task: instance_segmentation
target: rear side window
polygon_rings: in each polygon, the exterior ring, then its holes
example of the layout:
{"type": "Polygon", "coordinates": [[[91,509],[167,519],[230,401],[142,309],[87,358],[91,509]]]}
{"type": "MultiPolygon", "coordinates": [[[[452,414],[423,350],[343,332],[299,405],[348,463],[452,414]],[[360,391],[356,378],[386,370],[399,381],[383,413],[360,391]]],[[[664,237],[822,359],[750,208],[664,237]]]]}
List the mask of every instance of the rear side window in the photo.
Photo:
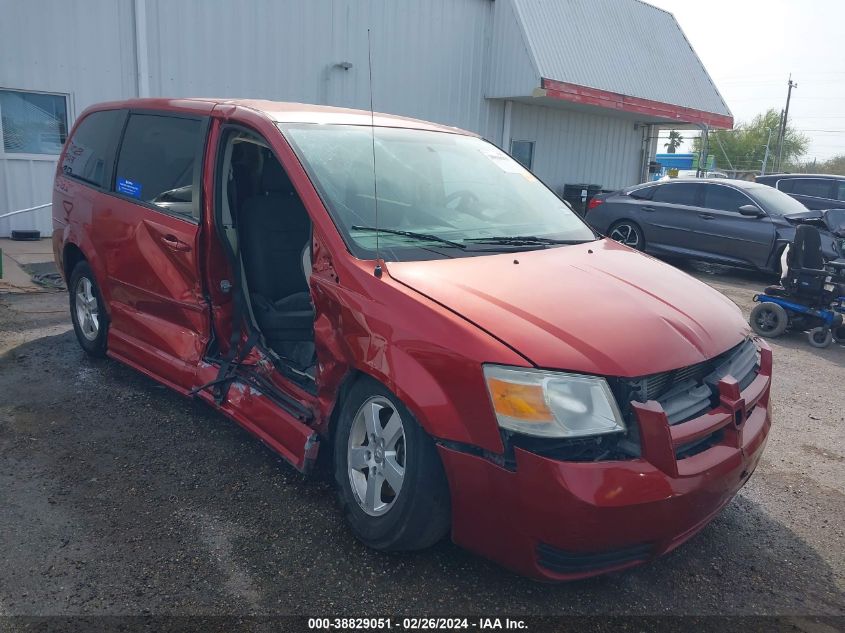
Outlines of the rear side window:
{"type": "Polygon", "coordinates": [[[697,183],[672,183],[659,186],[652,196],[652,201],[683,205],[694,206],[698,206],[698,193],[701,185],[697,183]]]}
{"type": "Polygon", "coordinates": [[[795,180],[789,179],[782,179],[777,182],[777,189],[784,192],[788,193],[792,193],[795,180]]]}
{"type": "Polygon", "coordinates": [[[704,207],[712,209],[738,212],[738,207],[752,203],[750,199],[740,192],[730,187],[717,185],[706,185],[704,192],[704,207]]]}
{"type": "Polygon", "coordinates": [[[68,142],[62,162],[62,172],[66,175],[98,187],[107,187],[113,168],[115,150],[126,115],[125,110],[111,110],[91,113],[82,120],[68,142]]]}
{"type": "Polygon", "coordinates": [[[845,201],[845,181],[840,181],[836,184],[838,184],[837,199],[840,201],[845,201]]]}
{"type": "Polygon", "coordinates": [[[199,217],[198,197],[200,160],[203,144],[203,123],[196,119],[149,114],[132,114],[126,127],[118,159],[114,187],[116,193],[151,204],[168,213],[189,217],[199,217]]]}
{"type": "Polygon", "coordinates": [[[827,198],[831,198],[832,180],[822,179],[802,178],[804,179],[795,179],[792,186],[791,193],[799,195],[803,195],[815,197],[827,198]]]}
{"type": "Polygon", "coordinates": [[[654,186],[646,186],[628,192],[629,197],[636,199],[645,200],[651,199],[655,190],[660,187],[654,186]]]}

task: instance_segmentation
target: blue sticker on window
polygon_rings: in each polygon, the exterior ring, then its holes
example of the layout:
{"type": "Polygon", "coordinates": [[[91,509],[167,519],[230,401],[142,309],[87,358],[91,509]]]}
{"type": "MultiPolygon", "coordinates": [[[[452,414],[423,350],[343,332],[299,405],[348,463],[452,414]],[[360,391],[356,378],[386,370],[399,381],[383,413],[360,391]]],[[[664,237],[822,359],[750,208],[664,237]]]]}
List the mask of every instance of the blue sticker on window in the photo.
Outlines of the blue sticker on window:
{"type": "Polygon", "coordinates": [[[142,187],[140,183],[123,178],[119,178],[117,182],[117,192],[121,193],[130,197],[140,199],[142,187]]]}

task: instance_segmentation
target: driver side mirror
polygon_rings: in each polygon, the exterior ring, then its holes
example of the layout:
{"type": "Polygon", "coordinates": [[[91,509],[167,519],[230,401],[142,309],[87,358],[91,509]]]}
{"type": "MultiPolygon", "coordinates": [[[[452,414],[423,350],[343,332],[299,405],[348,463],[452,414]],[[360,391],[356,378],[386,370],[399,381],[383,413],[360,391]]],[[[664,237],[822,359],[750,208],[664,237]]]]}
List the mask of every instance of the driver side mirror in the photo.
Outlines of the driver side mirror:
{"type": "Polygon", "coordinates": [[[744,216],[751,217],[760,218],[766,215],[760,208],[755,205],[751,204],[747,204],[739,207],[738,210],[740,214],[744,216]]]}

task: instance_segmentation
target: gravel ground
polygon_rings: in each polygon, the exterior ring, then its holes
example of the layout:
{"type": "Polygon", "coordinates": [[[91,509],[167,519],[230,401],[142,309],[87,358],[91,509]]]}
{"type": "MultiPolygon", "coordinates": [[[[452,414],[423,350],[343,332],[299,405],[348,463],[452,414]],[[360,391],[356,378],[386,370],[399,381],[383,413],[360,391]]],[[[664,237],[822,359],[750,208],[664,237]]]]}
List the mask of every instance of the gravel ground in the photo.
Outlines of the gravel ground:
{"type": "MultiPolygon", "coordinates": [[[[327,475],[306,480],[240,428],[202,404],[186,400],[114,361],[91,361],[81,352],[69,327],[66,294],[0,295],[0,560],[0,615],[239,614],[402,615],[475,613],[487,615],[612,614],[774,614],[795,616],[796,630],[832,631],[837,625],[799,624],[806,615],[845,615],[845,438],[844,347],[813,350],[799,334],[775,340],[775,423],[763,461],[747,486],[704,531],[676,551],[644,567],[581,582],[549,586],[518,577],[445,541],[425,552],[385,555],[366,549],[351,536],[339,514],[327,475]]],[[[690,270],[749,311],[752,293],[767,282],[755,274],[698,266],[690,270]]]]}

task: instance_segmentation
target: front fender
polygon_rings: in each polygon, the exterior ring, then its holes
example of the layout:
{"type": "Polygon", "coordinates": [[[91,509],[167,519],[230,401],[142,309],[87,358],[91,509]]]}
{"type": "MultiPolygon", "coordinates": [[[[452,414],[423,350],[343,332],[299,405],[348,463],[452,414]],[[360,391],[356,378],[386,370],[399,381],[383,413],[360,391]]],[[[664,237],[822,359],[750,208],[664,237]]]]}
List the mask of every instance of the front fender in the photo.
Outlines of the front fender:
{"type": "Polygon", "coordinates": [[[368,292],[358,293],[315,274],[312,278],[312,291],[316,308],[315,339],[320,369],[321,432],[328,432],[327,423],[336,404],[341,385],[351,372],[359,372],[381,382],[400,398],[430,435],[437,438],[475,446],[500,454],[503,448],[497,424],[490,405],[481,367],[484,362],[528,366],[526,360],[480,329],[452,312],[395,282],[386,275],[364,284],[368,292]]]}

